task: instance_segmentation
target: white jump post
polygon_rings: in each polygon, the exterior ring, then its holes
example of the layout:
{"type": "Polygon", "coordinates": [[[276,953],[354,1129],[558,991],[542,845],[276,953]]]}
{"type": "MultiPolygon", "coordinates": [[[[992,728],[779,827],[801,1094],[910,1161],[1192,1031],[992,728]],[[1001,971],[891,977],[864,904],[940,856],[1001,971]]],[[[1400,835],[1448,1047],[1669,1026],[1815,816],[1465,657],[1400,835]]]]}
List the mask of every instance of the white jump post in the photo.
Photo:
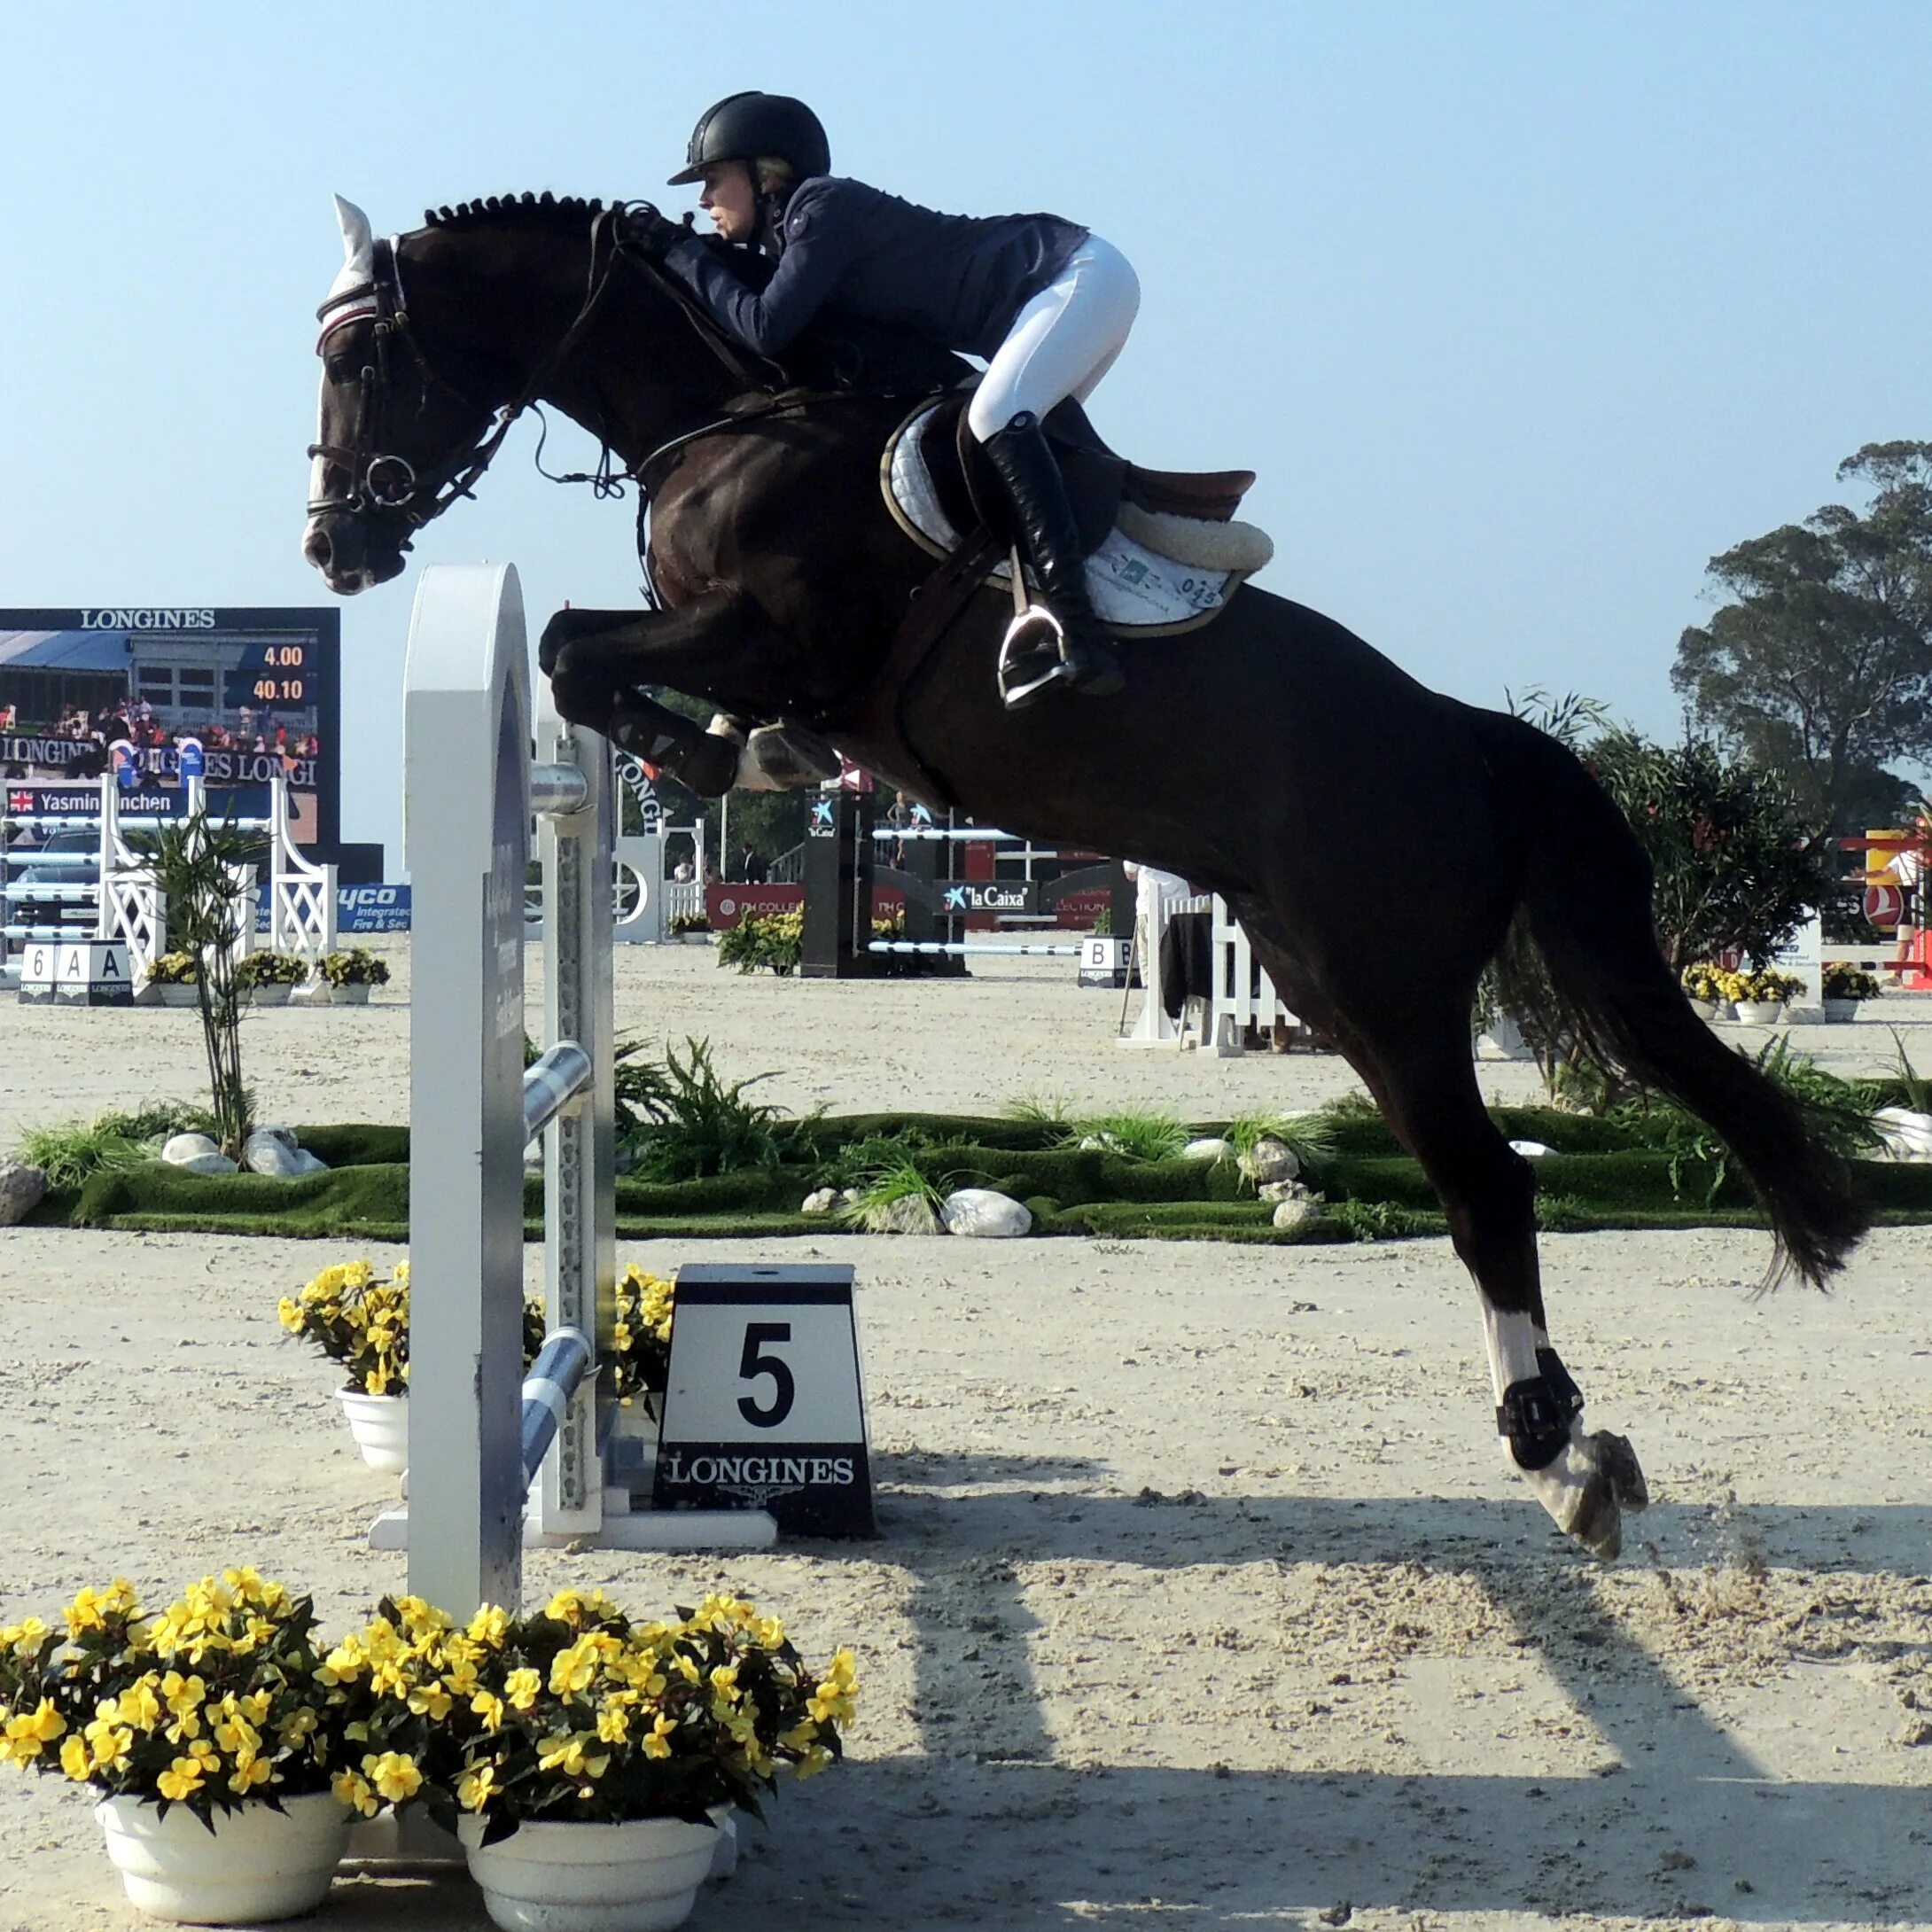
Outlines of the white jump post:
{"type": "Polygon", "coordinates": [[[510,565],[433,565],[424,571],[412,616],[405,674],[405,842],[413,890],[410,1116],[411,1330],[409,1506],[378,1520],[371,1543],[409,1548],[408,1588],[460,1618],[485,1601],[517,1606],[525,1540],[580,1539],[634,1549],[748,1546],[773,1541],[775,1526],[765,1511],[628,1513],[629,1497],[604,1490],[602,1433],[612,1412],[606,1384],[616,1318],[612,894],[612,794],[606,743],[542,710],[533,764],[526,630],[518,580],[510,565]],[[521,1381],[524,1147],[544,1134],[547,1346],[528,1382],[521,1381]],[[534,811],[540,823],[545,886],[544,1055],[523,1069],[525,887],[534,811]],[[526,1447],[543,1457],[534,1487],[526,1447]]]}
{"type": "Polygon", "coordinates": [[[532,769],[526,635],[519,587],[510,566],[441,565],[425,571],[412,614],[405,675],[405,842],[413,890],[411,1042],[411,1328],[409,1589],[461,1617],[481,1602],[518,1603],[527,1484],[520,1441],[524,1145],[547,1118],[546,1206],[558,1236],[548,1244],[546,1296],[551,1329],[574,1328],[587,1342],[541,1480],[547,1503],[588,1533],[601,1526],[602,1481],[596,1437],[595,1382],[614,1328],[615,1284],[608,868],[596,892],[582,892],[582,846],[608,851],[612,809],[601,746],[588,752],[565,727],[546,731],[545,764],[532,769]],[[546,1037],[579,1050],[560,1078],[538,1080],[525,1104],[523,900],[534,806],[555,863],[546,908],[547,936],[556,943],[545,990],[546,1037]]]}

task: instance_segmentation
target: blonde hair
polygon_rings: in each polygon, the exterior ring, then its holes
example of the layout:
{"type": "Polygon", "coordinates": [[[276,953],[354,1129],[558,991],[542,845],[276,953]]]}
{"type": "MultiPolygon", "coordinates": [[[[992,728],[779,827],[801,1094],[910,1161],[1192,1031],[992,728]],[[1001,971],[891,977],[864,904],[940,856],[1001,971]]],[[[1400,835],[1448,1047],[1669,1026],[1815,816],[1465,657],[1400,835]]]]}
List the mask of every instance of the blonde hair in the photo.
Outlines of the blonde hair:
{"type": "Polygon", "coordinates": [[[791,162],[781,156],[760,156],[753,164],[754,184],[760,192],[783,195],[797,184],[797,175],[791,162]]]}

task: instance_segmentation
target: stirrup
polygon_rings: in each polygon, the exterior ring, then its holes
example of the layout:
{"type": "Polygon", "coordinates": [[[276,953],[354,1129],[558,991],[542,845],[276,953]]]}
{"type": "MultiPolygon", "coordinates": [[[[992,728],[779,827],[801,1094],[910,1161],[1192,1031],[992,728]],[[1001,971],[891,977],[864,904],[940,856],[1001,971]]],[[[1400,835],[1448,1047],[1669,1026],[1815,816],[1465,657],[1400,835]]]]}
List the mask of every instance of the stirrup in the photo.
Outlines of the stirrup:
{"type": "Polygon", "coordinates": [[[1055,684],[1071,681],[1073,673],[1064,627],[1049,608],[1033,604],[1014,616],[1004,635],[995,669],[1001,700],[1008,710],[1022,709],[1048,694],[1055,684]]]}

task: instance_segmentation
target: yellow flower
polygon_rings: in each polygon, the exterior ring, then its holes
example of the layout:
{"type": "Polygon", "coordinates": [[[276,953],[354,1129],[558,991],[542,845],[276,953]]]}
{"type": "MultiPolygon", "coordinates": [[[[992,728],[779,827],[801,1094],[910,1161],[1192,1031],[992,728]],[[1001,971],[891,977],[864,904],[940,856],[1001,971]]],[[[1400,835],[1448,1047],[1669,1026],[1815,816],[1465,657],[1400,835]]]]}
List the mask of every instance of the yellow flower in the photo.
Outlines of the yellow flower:
{"type": "Polygon", "coordinates": [[[468,1624],[466,1634],[472,1641],[495,1648],[501,1645],[507,1632],[509,1618],[508,1612],[500,1606],[485,1605],[479,1609],[468,1624]]]}
{"type": "Polygon", "coordinates": [[[502,1700],[487,1691],[480,1691],[471,1701],[471,1709],[473,1713],[482,1718],[486,1730],[493,1733],[501,1730],[504,1718],[504,1705],[502,1700]]]}
{"type": "Polygon", "coordinates": [[[120,1718],[138,1730],[151,1732],[159,1726],[163,1710],[158,1693],[160,1679],[151,1671],[121,1694],[117,1702],[120,1718]]]}
{"type": "Polygon", "coordinates": [[[214,1726],[213,1734],[221,1749],[239,1759],[259,1751],[261,1742],[260,1733],[238,1715],[221,1718],[214,1726]]]}
{"type": "Polygon", "coordinates": [[[716,1666],[710,1673],[709,1681],[713,1690],[728,1702],[735,1701],[739,1694],[737,1688],[737,1666],[734,1664],[716,1666]]]}
{"type": "Polygon", "coordinates": [[[643,1741],[643,1749],[648,1757],[661,1759],[669,1757],[672,1754],[669,1738],[678,1726],[678,1719],[660,1713],[654,1721],[652,1730],[643,1741]]]}
{"type": "Polygon", "coordinates": [[[238,1762],[237,1768],[228,1780],[229,1788],[238,1796],[245,1796],[254,1788],[269,1781],[272,1774],[272,1760],[262,1757],[253,1757],[238,1762]]]}
{"type": "Polygon", "coordinates": [[[81,1736],[69,1736],[61,1748],[58,1760],[63,1771],[72,1781],[85,1781],[91,1768],[88,1744],[81,1736]]]}
{"type": "Polygon", "coordinates": [[[157,1780],[157,1786],[160,1797],[171,1801],[178,1801],[185,1798],[201,1787],[204,1775],[202,1765],[196,1759],[188,1756],[175,1758],[168,1770],[160,1773],[157,1780]]]}
{"type": "Polygon", "coordinates": [[[362,1761],[362,1772],[385,1800],[393,1803],[414,1796],[422,1785],[422,1773],[411,1757],[401,1752],[366,1755],[362,1761]]]}
{"type": "Polygon", "coordinates": [[[409,1709],[415,1714],[426,1715],[439,1724],[453,1708],[454,1699],[440,1682],[414,1687],[409,1692],[407,1701],[409,1709]]]}
{"type": "Polygon", "coordinates": [[[813,1746],[796,1767],[796,1775],[802,1780],[814,1776],[823,1771],[832,1761],[831,1753],[822,1747],[813,1746]]]}
{"type": "Polygon", "coordinates": [[[345,1770],[336,1772],[331,1781],[331,1789],[339,1800],[364,1817],[374,1817],[380,1808],[380,1802],[366,1779],[355,1772],[345,1770]]]}
{"type": "Polygon", "coordinates": [[[495,1765],[485,1763],[464,1772],[459,1779],[457,1788],[458,1804],[463,1810],[474,1812],[481,1811],[502,1788],[497,1783],[495,1765]]]}
{"type": "Polygon", "coordinates": [[[121,1763],[132,1749],[134,1733],[118,1720],[113,1700],[103,1700],[100,1716],[85,1726],[84,1734],[97,1768],[109,1767],[121,1763]]]}
{"type": "Polygon", "coordinates": [[[505,1695],[511,1707],[520,1711],[527,1710],[533,1706],[542,1687],[541,1676],[534,1668],[522,1667],[510,1672],[505,1681],[505,1695]]]}
{"type": "Polygon", "coordinates": [[[589,1733],[572,1733],[553,1736],[539,1748],[538,1761],[540,1770],[561,1769],[570,1777],[596,1779],[603,1775],[610,1762],[609,1754],[589,1757],[586,1749],[594,1740],[589,1733]]]}
{"type": "Polygon", "coordinates": [[[806,1718],[779,1735],[777,1741],[784,1749],[793,1751],[803,1751],[814,1742],[817,1735],[817,1726],[806,1718]]]}
{"type": "Polygon", "coordinates": [[[553,1660],[549,1673],[549,1687],[553,1694],[566,1696],[583,1691],[590,1686],[596,1673],[596,1660],[594,1648],[580,1640],[558,1653],[553,1660]]]}

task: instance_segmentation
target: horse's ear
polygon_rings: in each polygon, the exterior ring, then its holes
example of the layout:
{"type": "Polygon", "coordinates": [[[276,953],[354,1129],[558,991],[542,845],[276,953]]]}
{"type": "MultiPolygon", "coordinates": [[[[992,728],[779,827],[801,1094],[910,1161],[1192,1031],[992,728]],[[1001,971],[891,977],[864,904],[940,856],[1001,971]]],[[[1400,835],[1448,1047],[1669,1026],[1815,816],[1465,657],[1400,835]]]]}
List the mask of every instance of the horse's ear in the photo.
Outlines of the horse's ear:
{"type": "Polygon", "coordinates": [[[366,276],[373,270],[372,233],[368,216],[358,207],[338,194],[333,200],[344,242],[347,266],[366,276]]]}

